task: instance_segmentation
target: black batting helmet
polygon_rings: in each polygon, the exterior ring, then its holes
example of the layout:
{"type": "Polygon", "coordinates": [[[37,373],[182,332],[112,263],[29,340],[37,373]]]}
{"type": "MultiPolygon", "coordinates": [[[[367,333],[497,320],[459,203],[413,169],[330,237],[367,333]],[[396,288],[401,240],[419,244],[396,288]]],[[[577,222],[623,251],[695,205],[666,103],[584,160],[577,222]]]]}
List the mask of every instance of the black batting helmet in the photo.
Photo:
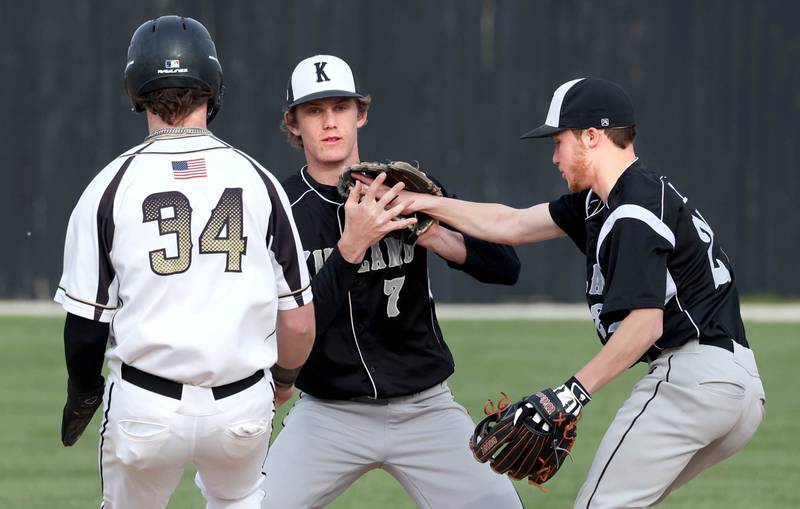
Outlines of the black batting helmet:
{"type": "Polygon", "coordinates": [[[144,111],[137,100],[145,94],[156,90],[168,88],[197,88],[211,92],[213,96],[209,103],[207,119],[209,124],[221,107],[224,87],[222,70],[214,44],[206,28],[199,22],[191,18],[170,15],[147,21],[134,32],[128,49],[127,62],[124,73],[126,91],[136,112],[144,111]]]}

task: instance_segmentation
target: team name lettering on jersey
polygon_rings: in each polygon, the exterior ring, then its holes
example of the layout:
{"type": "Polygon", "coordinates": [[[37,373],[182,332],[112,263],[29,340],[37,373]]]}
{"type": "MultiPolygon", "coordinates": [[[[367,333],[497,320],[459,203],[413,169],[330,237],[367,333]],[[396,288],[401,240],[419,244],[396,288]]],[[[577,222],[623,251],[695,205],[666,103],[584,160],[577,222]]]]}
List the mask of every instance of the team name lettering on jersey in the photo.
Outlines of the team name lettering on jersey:
{"type": "Polygon", "coordinates": [[[605,281],[601,270],[599,264],[595,263],[593,265],[593,270],[591,280],[589,284],[588,291],[589,295],[602,295],[605,285],[605,281]]]}
{"type": "MultiPolygon", "coordinates": [[[[412,262],[414,258],[414,246],[406,244],[395,238],[391,237],[385,237],[382,241],[372,245],[368,254],[362,262],[360,267],[357,273],[363,273],[401,266],[412,262]],[[386,255],[385,256],[381,246],[385,246],[386,255]]],[[[314,263],[314,274],[318,273],[333,250],[332,247],[303,252],[307,261],[309,257],[313,257],[314,263]]]]}
{"type": "Polygon", "coordinates": [[[598,302],[597,304],[593,304],[590,308],[591,317],[600,336],[604,339],[606,339],[607,335],[605,328],[602,323],[600,316],[602,312],[603,304],[598,302]]]}

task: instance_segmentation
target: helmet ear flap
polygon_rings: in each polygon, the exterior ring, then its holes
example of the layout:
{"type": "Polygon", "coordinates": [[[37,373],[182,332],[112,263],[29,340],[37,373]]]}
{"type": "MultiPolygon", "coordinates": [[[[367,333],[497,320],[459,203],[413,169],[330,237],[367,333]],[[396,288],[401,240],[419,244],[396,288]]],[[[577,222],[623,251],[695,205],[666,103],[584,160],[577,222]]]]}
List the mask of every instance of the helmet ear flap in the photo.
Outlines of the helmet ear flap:
{"type": "Polygon", "coordinates": [[[222,107],[224,92],[224,84],[221,80],[217,94],[209,101],[207,117],[207,123],[211,123],[221,108],[222,107]]]}
{"type": "Polygon", "coordinates": [[[205,90],[212,94],[212,99],[209,103],[207,122],[211,121],[221,108],[223,87],[223,74],[214,43],[205,27],[195,19],[176,16],[164,16],[144,23],[134,32],[128,49],[127,62],[124,73],[124,83],[133,111],[140,112],[145,111],[138,99],[152,91],[169,88],[195,88],[205,90]]]}

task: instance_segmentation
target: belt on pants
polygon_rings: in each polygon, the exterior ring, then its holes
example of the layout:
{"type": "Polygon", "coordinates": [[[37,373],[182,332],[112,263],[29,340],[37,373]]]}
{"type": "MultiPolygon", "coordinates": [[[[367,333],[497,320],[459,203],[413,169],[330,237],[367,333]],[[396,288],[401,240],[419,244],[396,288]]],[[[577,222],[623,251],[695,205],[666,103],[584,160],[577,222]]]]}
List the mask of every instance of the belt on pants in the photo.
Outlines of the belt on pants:
{"type": "MultiPolygon", "coordinates": [[[[132,366],[122,363],[121,375],[122,379],[132,384],[149,391],[168,397],[175,399],[180,400],[182,395],[183,384],[155,375],[140,370],[132,366]]],[[[244,390],[250,387],[264,377],[264,371],[260,370],[245,378],[228,384],[211,388],[215,400],[219,400],[231,396],[244,390]]]]}
{"type": "MultiPolygon", "coordinates": [[[[734,340],[730,338],[710,338],[706,339],[699,339],[698,344],[705,345],[714,346],[728,351],[732,353],[734,352],[734,340]]],[[[642,358],[647,362],[654,362],[661,354],[660,350],[654,354],[647,354],[642,358]]],[[[680,346],[676,347],[669,347],[672,348],[680,348],[680,346]]]]}
{"type": "Polygon", "coordinates": [[[732,353],[734,352],[733,340],[729,338],[712,338],[710,339],[700,339],[698,344],[705,345],[709,345],[718,347],[726,350],[732,353]]]}

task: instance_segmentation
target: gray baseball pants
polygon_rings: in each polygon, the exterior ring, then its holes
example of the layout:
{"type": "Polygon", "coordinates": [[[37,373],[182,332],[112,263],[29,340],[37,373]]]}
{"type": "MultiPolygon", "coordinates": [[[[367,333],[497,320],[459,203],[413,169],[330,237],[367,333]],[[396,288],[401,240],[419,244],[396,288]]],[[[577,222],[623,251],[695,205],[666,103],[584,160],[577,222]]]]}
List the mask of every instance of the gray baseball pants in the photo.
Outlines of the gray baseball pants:
{"type": "Polygon", "coordinates": [[[648,373],[634,388],[632,394],[619,411],[600,444],[586,481],[579,493],[574,507],[583,509],[620,508],[643,508],[658,504],[671,493],[702,472],[740,450],[754,434],[764,415],[765,395],[752,350],[735,345],[733,353],[717,346],[703,345],[694,340],[678,348],[665,350],[650,366],[648,373]]]}
{"type": "Polygon", "coordinates": [[[467,445],[475,426],[464,408],[454,400],[447,384],[443,382],[417,394],[389,399],[382,404],[360,402],[323,400],[304,393],[286,417],[284,427],[269,450],[265,467],[266,475],[263,508],[320,508],[330,503],[356,480],[370,470],[380,468],[392,475],[420,508],[440,509],[445,508],[486,509],[521,508],[522,504],[510,480],[493,472],[487,464],[477,463],[467,445]]]}

